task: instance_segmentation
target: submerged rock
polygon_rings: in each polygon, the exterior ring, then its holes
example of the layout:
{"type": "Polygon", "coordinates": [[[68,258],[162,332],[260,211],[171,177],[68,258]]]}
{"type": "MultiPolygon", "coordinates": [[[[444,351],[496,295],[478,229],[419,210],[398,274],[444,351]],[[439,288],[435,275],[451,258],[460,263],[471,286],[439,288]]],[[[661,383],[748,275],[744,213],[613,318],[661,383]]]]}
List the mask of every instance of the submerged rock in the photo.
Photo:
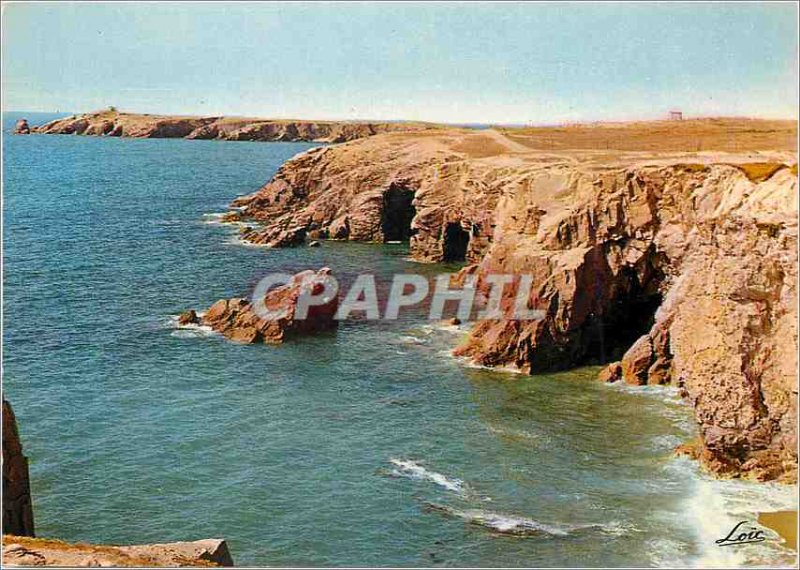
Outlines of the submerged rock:
{"type": "Polygon", "coordinates": [[[300,319],[298,313],[298,301],[301,293],[321,294],[323,290],[323,280],[332,273],[329,268],[322,268],[316,272],[309,270],[295,274],[290,283],[269,291],[264,298],[264,305],[269,311],[282,314],[275,318],[262,318],[253,303],[244,298],[223,299],[213,304],[201,319],[202,324],[209,326],[231,340],[244,343],[252,343],[261,342],[274,344],[284,342],[294,337],[332,330],[338,326],[338,321],[334,318],[338,305],[338,298],[335,294],[322,304],[309,307],[307,317],[300,319]]]}

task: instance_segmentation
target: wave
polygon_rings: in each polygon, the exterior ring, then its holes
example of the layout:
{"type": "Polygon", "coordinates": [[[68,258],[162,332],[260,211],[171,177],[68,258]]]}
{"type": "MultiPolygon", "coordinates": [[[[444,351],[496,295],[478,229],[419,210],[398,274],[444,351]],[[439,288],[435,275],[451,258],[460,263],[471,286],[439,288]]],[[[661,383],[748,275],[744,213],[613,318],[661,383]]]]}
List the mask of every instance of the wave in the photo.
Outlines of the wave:
{"type": "Polygon", "coordinates": [[[396,344],[415,345],[419,345],[428,344],[429,340],[412,335],[402,335],[398,337],[396,344]]]}
{"type": "Polygon", "coordinates": [[[463,322],[457,326],[447,321],[438,321],[440,322],[431,323],[420,326],[428,334],[436,332],[445,332],[459,334],[467,334],[469,331],[473,323],[467,322],[463,322]]]}
{"type": "Polygon", "coordinates": [[[680,396],[678,387],[668,385],[632,385],[622,381],[618,381],[611,383],[600,383],[601,385],[613,390],[634,394],[644,395],[652,398],[660,400],[668,404],[681,405],[686,405],[680,396]]]}
{"type": "Polygon", "coordinates": [[[663,386],[649,385],[640,386],[628,384],[622,381],[611,383],[600,383],[600,385],[612,390],[640,396],[657,400],[666,405],[661,411],[661,415],[669,419],[674,426],[688,437],[697,435],[697,426],[692,414],[688,412],[689,405],[687,401],[681,398],[678,387],[667,385],[663,386]]]}
{"type": "Polygon", "coordinates": [[[514,365],[496,366],[491,366],[480,364],[468,357],[462,356],[456,356],[451,349],[440,353],[443,356],[447,355],[466,368],[481,370],[492,372],[519,375],[526,373],[514,365]]]}
{"type": "Polygon", "coordinates": [[[220,212],[218,213],[209,213],[203,214],[203,223],[212,225],[244,227],[253,225],[253,223],[249,223],[238,220],[227,221],[222,218],[231,212],[220,212]]]}
{"type": "MultiPolygon", "coordinates": [[[[193,323],[185,324],[179,324],[179,315],[170,315],[168,319],[168,327],[175,329],[170,335],[177,338],[191,338],[204,337],[219,336],[219,333],[211,328],[210,326],[193,323]]],[[[198,312],[197,315],[202,318],[205,312],[198,312]]]]}
{"type": "Polygon", "coordinates": [[[463,519],[468,523],[483,527],[495,533],[516,536],[548,535],[553,536],[567,536],[577,532],[594,530],[618,536],[630,531],[626,526],[616,522],[604,523],[572,524],[563,524],[543,523],[534,519],[520,516],[477,509],[460,509],[433,503],[425,503],[428,510],[463,519]]]}
{"type": "Polygon", "coordinates": [[[244,239],[237,233],[224,240],[224,244],[256,248],[268,248],[268,246],[264,244],[251,242],[244,239]]]}
{"type": "Polygon", "coordinates": [[[525,430],[502,427],[496,425],[486,424],[485,427],[488,432],[499,437],[515,440],[523,440],[534,443],[538,447],[549,447],[552,442],[550,436],[541,433],[537,433],[525,430]]]}
{"type": "Polygon", "coordinates": [[[766,529],[767,542],[721,549],[716,543],[716,539],[724,538],[739,521],[750,521],[756,528],[765,529],[757,523],[758,513],[798,509],[797,486],[740,480],[718,480],[700,472],[699,466],[688,458],[680,457],[669,462],[665,468],[678,472],[693,488],[691,496],[685,501],[682,517],[683,521],[689,520],[694,528],[700,551],[690,562],[690,566],[706,568],[763,567],[782,567],[796,565],[796,553],[784,547],[781,538],[770,529],[766,529]]]}
{"type": "Polygon", "coordinates": [[[427,469],[416,462],[409,460],[391,458],[390,463],[396,467],[391,471],[392,476],[405,477],[413,479],[429,481],[452,492],[462,495],[466,494],[467,488],[464,482],[460,479],[448,477],[440,473],[427,469]]]}

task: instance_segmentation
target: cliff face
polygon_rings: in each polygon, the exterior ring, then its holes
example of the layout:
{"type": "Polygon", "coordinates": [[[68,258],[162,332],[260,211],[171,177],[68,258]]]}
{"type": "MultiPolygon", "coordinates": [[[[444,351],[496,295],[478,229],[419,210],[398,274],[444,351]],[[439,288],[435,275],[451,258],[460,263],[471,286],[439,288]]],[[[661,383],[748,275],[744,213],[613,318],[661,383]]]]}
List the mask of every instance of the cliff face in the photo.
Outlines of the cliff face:
{"type": "Polygon", "coordinates": [[[23,454],[16,421],[13,411],[9,403],[3,398],[2,411],[3,430],[2,443],[3,511],[3,533],[25,536],[34,536],[34,524],[27,459],[23,454]]]}
{"type": "Polygon", "coordinates": [[[763,479],[796,478],[796,384],[797,188],[796,155],[793,151],[723,153],[575,151],[546,152],[527,147],[498,133],[449,130],[416,134],[395,133],[304,153],[288,162],[267,185],[253,195],[236,200],[230,217],[253,222],[244,239],[273,246],[301,243],[304,236],[369,241],[388,241],[410,237],[411,254],[420,261],[465,260],[473,264],[463,271],[478,276],[478,292],[486,292],[485,277],[492,273],[528,273],[535,279],[528,306],[546,311],[542,321],[480,321],[458,353],[485,365],[512,366],[528,373],[622,359],[605,372],[607,380],[678,385],[694,407],[704,444],[699,454],[715,472],[744,474],[763,479]]]}
{"type": "Polygon", "coordinates": [[[31,129],[32,133],[51,134],[70,134],[100,136],[115,136],[145,138],[176,138],[245,141],[309,141],[337,143],[388,132],[401,131],[420,131],[432,126],[420,123],[400,123],[272,120],[226,117],[188,117],[135,114],[106,111],[59,119],[31,129]]]}

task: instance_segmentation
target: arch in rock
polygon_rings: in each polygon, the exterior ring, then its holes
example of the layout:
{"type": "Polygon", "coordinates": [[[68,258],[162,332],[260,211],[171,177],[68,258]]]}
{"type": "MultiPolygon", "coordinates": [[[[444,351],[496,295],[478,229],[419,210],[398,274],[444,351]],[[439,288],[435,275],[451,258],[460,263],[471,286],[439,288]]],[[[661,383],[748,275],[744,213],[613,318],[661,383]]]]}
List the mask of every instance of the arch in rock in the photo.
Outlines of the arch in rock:
{"type": "Polygon", "coordinates": [[[415,191],[400,183],[392,183],[383,195],[381,213],[381,230],[384,242],[399,241],[408,241],[414,233],[411,227],[411,223],[416,214],[416,209],[413,204],[415,191]]]}
{"type": "Polygon", "coordinates": [[[442,260],[445,262],[465,262],[470,239],[470,233],[463,229],[460,222],[449,222],[445,224],[442,240],[442,260]]]}

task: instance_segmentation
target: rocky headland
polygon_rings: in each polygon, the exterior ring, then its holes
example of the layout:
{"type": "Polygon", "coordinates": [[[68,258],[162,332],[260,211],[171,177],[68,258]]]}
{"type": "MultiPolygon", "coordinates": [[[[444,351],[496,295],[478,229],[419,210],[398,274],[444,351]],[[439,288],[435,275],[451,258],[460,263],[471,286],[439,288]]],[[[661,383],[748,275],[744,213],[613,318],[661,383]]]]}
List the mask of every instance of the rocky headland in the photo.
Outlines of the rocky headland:
{"type": "Polygon", "coordinates": [[[3,398],[2,415],[3,428],[2,441],[3,506],[3,544],[2,559],[4,567],[23,566],[98,567],[164,567],[197,566],[204,567],[233,566],[233,561],[225,541],[220,539],[207,539],[190,542],[117,546],[68,543],[58,540],[34,537],[33,508],[27,458],[23,455],[17,422],[10,404],[3,398]]]}
{"type": "Polygon", "coordinates": [[[30,129],[30,133],[145,138],[178,138],[212,140],[249,141],[281,141],[285,142],[306,141],[336,143],[348,141],[383,133],[401,131],[417,131],[435,128],[431,124],[408,122],[373,122],[282,120],[214,116],[208,117],[173,116],[125,113],[114,110],[107,110],[59,119],[30,129]]]}
{"type": "Polygon", "coordinates": [[[478,322],[457,353],[484,365],[512,367],[529,374],[587,364],[608,364],[600,375],[605,381],[676,385],[694,410],[702,441],[689,451],[717,475],[796,481],[797,361],[797,163],[795,122],[736,119],[708,119],[692,121],[508,130],[438,129],[412,133],[389,133],[330,147],[314,149],[289,160],[261,190],[234,201],[227,220],[247,222],[244,240],[274,247],[289,246],[320,238],[380,242],[410,239],[411,256],[420,261],[465,261],[463,273],[476,275],[478,292],[486,291],[486,276],[495,273],[532,274],[535,279],[528,306],[545,311],[545,319],[534,321],[495,320],[478,322]]]}

